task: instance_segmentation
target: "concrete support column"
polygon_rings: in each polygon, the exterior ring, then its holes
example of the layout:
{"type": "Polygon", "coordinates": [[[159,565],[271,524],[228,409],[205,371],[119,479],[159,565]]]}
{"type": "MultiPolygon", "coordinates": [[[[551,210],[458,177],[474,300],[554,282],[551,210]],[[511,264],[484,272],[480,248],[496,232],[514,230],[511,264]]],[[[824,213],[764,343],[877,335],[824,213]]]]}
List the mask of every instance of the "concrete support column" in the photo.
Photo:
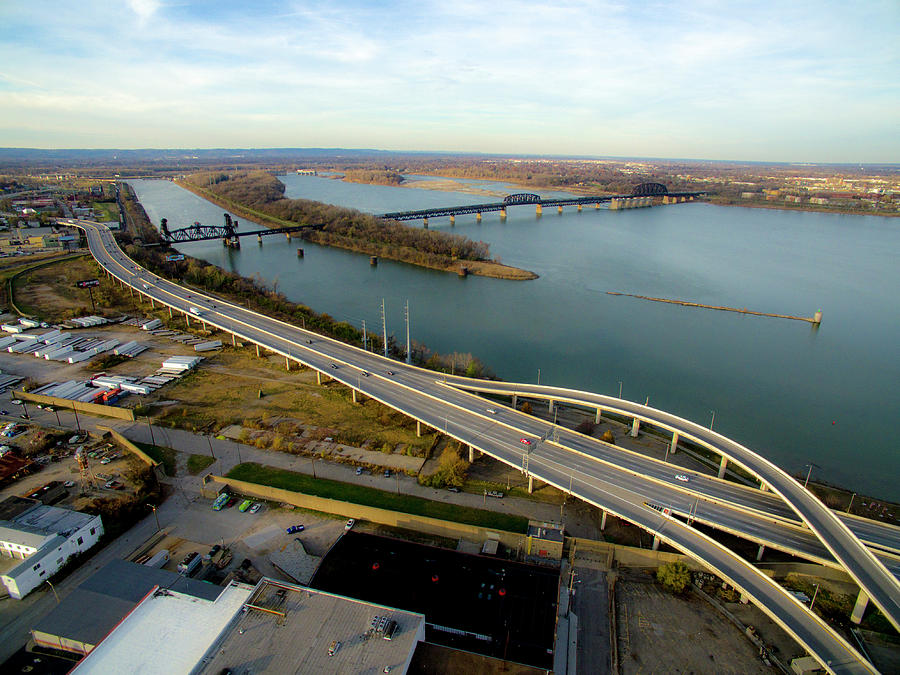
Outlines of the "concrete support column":
{"type": "Polygon", "coordinates": [[[151,296],[150,300],[151,304],[151,307],[155,309],[155,303],[153,298],[151,296]]]}
{"type": "Polygon", "coordinates": [[[658,550],[660,541],[658,535],[654,535],[652,546],[652,547],[653,552],[658,550]]]}
{"type": "Polygon", "coordinates": [[[474,462],[475,460],[475,452],[474,448],[470,445],[469,447],[468,445],[468,460],[470,464],[474,462]]]}
{"type": "Polygon", "coordinates": [[[528,493],[531,494],[533,493],[534,485],[534,480],[532,475],[528,475],[528,493]]]}
{"type": "Polygon", "coordinates": [[[860,589],[859,594],[853,609],[851,616],[851,621],[856,624],[860,624],[862,620],[868,604],[869,598],[863,589],[860,589]]]}
{"type": "Polygon", "coordinates": [[[768,486],[765,482],[761,482],[760,485],[760,490],[763,491],[769,491],[769,487],[768,486]]]}
{"type": "Polygon", "coordinates": [[[673,432],[673,436],[672,438],[670,454],[674,455],[677,451],[677,445],[679,441],[679,436],[678,432],[673,432]]]}
{"type": "Polygon", "coordinates": [[[640,420],[634,417],[631,431],[629,436],[637,438],[640,426],[640,420]]]}
{"type": "Polygon", "coordinates": [[[426,229],[428,229],[429,224],[428,222],[428,218],[426,217],[424,218],[423,219],[423,227],[426,229]]]}
{"type": "Polygon", "coordinates": [[[563,212],[563,207],[562,205],[558,205],[558,214],[562,214],[563,212]]]}
{"type": "Polygon", "coordinates": [[[351,390],[352,396],[352,401],[354,404],[358,402],[357,399],[357,391],[354,389],[351,390]]]}
{"type": "Polygon", "coordinates": [[[481,223],[482,219],[482,215],[479,211],[477,214],[476,212],[476,221],[477,223],[481,223]]]}
{"type": "Polygon", "coordinates": [[[129,285],[128,289],[129,287],[130,296],[133,297],[134,297],[133,287],[132,289],[129,285]]]}
{"type": "Polygon", "coordinates": [[[542,206],[541,204],[537,204],[536,207],[536,215],[540,216],[541,214],[542,216],[542,206]]]}
{"type": "Polygon", "coordinates": [[[765,551],[765,545],[760,545],[757,552],[756,561],[761,561],[765,551]]]}
{"type": "Polygon", "coordinates": [[[513,393],[512,397],[512,401],[511,401],[513,409],[517,409],[517,395],[513,393]]]}
{"type": "Polygon", "coordinates": [[[548,411],[551,413],[555,412],[554,411],[554,401],[553,399],[549,399],[548,404],[548,411]]]}
{"type": "Polygon", "coordinates": [[[190,326],[190,319],[188,314],[186,313],[184,314],[185,318],[186,326],[190,326]]]}
{"type": "Polygon", "coordinates": [[[583,208],[583,206],[582,204],[578,204],[577,206],[577,210],[578,212],[582,212],[583,208]]]}
{"type": "Polygon", "coordinates": [[[717,477],[721,479],[725,477],[728,461],[727,457],[723,455],[721,461],[717,477]]]}
{"type": "Polygon", "coordinates": [[[421,432],[421,422],[417,420],[416,425],[417,425],[416,429],[416,433],[417,437],[421,437],[422,433],[421,432]]]}
{"type": "Polygon", "coordinates": [[[208,330],[207,324],[205,322],[201,322],[202,326],[202,328],[204,331],[208,330]]]}
{"type": "Polygon", "coordinates": [[[321,385],[322,384],[321,379],[321,372],[319,371],[316,372],[317,385],[321,385]]]}
{"type": "Polygon", "coordinates": [[[232,345],[235,346],[236,346],[236,341],[235,336],[233,333],[231,336],[232,341],[232,345]]]}
{"type": "Polygon", "coordinates": [[[259,344],[255,345],[256,351],[257,358],[258,357],[260,357],[260,355],[259,344]]]}
{"type": "Polygon", "coordinates": [[[504,220],[507,218],[507,212],[505,208],[504,208],[500,210],[500,218],[504,220]]]}
{"type": "Polygon", "coordinates": [[[607,518],[607,512],[603,509],[601,518],[600,529],[601,531],[605,530],[607,518]]]}
{"type": "Polygon", "coordinates": [[[451,226],[455,225],[455,215],[452,215],[452,213],[449,217],[450,224],[451,226]]]}
{"type": "Polygon", "coordinates": [[[602,408],[598,407],[596,410],[595,417],[595,424],[599,424],[601,421],[602,408]]]}
{"type": "Polygon", "coordinates": [[[285,358],[285,362],[286,370],[290,371],[290,362],[288,357],[286,355],[285,358]]]}
{"type": "Polygon", "coordinates": [[[173,318],[173,312],[171,307],[168,307],[168,310],[170,319],[173,318]]]}

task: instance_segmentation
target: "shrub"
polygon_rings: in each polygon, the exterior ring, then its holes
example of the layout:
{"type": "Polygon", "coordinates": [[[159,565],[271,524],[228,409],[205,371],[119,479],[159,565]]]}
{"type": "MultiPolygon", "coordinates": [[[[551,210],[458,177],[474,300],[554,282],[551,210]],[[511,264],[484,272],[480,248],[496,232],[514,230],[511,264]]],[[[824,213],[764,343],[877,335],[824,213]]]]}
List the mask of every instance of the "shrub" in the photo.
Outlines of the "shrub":
{"type": "Polygon", "coordinates": [[[665,564],[658,568],[656,577],[658,582],[662,584],[664,588],[674,593],[681,593],[690,585],[691,579],[690,572],[687,566],[683,562],[677,561],[673,561],[665,564]]]}

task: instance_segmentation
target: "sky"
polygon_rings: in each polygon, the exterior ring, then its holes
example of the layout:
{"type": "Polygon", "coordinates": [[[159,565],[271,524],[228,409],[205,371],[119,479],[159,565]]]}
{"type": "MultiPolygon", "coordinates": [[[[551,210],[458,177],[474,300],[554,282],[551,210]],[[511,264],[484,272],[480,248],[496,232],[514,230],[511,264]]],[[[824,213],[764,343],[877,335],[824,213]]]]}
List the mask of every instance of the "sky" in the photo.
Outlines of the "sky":
{"type": "Polygon", "coordinates": [[[0,1],[0,147],[73,148],[202,148],[329,147],[512,154],[578,155],[814,162],[900,162],[900,4],[899,0],[756,2],[557,1],[553,3],[470,0],[295,1],[87,0],[0,1]]]}

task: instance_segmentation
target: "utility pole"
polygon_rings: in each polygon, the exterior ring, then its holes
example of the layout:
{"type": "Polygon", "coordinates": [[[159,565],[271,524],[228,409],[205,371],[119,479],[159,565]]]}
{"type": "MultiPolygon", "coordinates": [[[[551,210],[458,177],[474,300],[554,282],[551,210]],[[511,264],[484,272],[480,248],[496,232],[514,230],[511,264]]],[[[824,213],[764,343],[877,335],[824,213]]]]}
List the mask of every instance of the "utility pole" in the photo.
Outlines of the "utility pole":
{"type": "Polygon", "coordinates": [[[366,325],[366,321],[362,319],[363,341],[363,347],[364,351],[367,351],[367,340],[366,325]]]}
{"type": "Polygon", "coordinates": [[[388,356],[388,347],[386,327],[385,306],[385,302],[383,297],[381,305],[381,313],[383,333],[383,339],[384,355],[386,359],[388,356]]]}
{"type": "Polygon", "coordinates": [[[407,339],[406,342],[406,363],[411,365],[411,348],[410,331],[410,327],[409,304],[407,299],[405,306],[406,334],[407,339]]]}

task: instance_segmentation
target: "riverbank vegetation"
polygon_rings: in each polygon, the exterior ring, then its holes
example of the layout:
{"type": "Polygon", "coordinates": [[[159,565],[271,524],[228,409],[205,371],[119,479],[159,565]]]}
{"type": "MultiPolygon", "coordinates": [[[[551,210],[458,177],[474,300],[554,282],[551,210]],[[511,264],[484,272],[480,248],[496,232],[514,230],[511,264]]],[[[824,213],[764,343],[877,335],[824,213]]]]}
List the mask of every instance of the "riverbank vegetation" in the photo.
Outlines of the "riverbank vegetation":
{"type": "Polygon", "coordinates": [[[301,235],[309,241],[439,270],[458,272],[464,266],[470,273],[498,278],[521,280],[537,278],[532,272],[504,265],[490,257],[489,245],[483,242],[444,232],[412,228],[395,221],[385,221],[355,210],[302,199],[284,198],[284,185],[274,176],[262,170],[231,174],[206,172],[192,175],[180,181],[180,185],[240,216],[270,227],[306,224],[312,226],[301,235]]]}

